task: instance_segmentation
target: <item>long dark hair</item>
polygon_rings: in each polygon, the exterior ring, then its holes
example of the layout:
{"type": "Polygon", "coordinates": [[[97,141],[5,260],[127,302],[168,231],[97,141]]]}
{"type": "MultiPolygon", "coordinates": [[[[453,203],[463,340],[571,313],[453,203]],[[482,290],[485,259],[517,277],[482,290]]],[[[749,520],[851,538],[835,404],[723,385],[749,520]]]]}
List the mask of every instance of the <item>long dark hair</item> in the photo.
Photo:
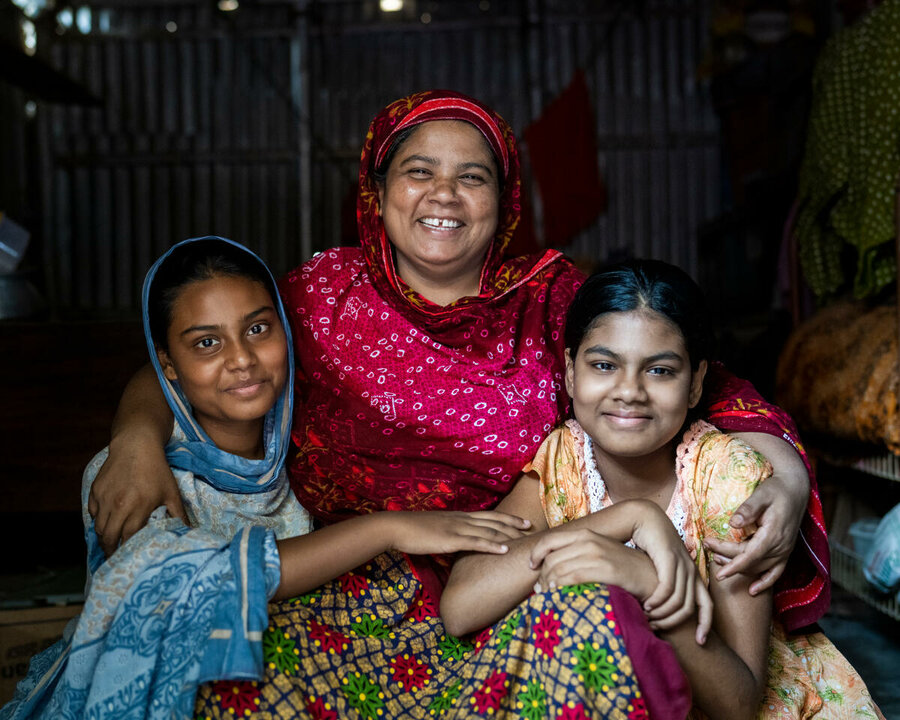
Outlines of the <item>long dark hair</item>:
{"type": "Polygon", "coordinates": [[[600,317],[610,312],[626,312],[644,309],[655,311],[668,319],[683,335],[692,369],[696,370],[702,360],[710,360],[714,349],[714,339],[705,298],[699,287],[686,272],[675,266],[658,260],[638,259],[614,265],[601,270],[589,277],[577,292],[568,311],[565,333],[565,343],[573,360],[584,337],[600,317]]]}
{"type": "Polygon", "coordinates": [[[267,268],[248,252],[220,239],[208,238],[176,247],[163,261],[157,270],[149,290],[147,309],[151,336],[155,345],[168,352],[167,332],[172,319],[173,306],[179,294],[184,287],[194,282],[220,277],[241,277],[263,284],[274,301],[278,294],[267,268]]]}

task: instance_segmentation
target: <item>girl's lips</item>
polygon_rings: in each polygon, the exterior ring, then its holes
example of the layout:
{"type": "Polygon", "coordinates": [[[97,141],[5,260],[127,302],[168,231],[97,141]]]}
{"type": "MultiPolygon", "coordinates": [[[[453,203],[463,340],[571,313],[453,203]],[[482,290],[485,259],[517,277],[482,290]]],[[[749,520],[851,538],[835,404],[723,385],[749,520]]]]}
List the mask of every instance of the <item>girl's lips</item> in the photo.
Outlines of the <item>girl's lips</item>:
{"type": "Polygon", "coordinates": [[[651,419],[647,416],[639,415],[621,415],[606,413],[605,416],[611,423],[623,427],[633,427],[638,426],[647,422],[651,419]]]}
{"type": "Polygon", "coordinates": [[[264,384],[262,380],[257,382],[252,382],[238,385],[226,389],[226,392],[241,397],[250,397],[258,393],[264,384]]]}

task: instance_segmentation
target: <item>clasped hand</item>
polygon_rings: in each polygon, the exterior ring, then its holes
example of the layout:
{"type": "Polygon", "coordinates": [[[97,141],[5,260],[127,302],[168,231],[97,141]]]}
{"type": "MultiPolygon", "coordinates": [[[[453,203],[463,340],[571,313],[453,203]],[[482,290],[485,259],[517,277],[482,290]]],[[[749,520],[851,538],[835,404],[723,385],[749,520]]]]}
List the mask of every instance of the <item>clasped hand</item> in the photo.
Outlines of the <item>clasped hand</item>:
{"type": "Polygon", "coordinates": [[[649,523],[637,527],[634,535],[635,549],[586,527],[559,528],[540,539],[533,548],[530,559],[532,569],[540,571],[535,591],[579,583],[600,582],[619,586],[641,600],[653,630],[669,630],[697,615],[696,641],[704,644],[712,624],[712,600],[681,540],[669,522],[668,529],[649,523]]]}

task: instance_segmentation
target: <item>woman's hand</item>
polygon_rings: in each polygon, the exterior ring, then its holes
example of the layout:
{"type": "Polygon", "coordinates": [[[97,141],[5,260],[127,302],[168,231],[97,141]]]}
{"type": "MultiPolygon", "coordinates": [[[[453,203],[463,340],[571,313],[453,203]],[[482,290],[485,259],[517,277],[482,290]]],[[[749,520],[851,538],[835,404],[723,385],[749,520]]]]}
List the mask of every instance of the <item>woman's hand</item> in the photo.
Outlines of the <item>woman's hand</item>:
{"type": "Polygon", "coordinates": [[[111,442],[109,455],[90,488],[88,508],[95,522],[95,527],[101,547],[107,555],[111,555],[119,545],[143,527],[153,510],[162,505],[166,506],[171,516],[187,521],[178,488],[160,443],[129,442],[123,436],[111,442]]]}
{"type": "Polygon", "coordinates": [[[717,579],[722,580],[738,573],[760,577],[748,587],[751,595],[756,595],[772,587],[784,570],[793,547],[806,505],[806,495],[801,503],[774,475],[760,485],[756,490],[735,512],[731,520],[732,527],[745,528],[751,531],[758,526],[754,534],[747,540],[737,543],[708,538],[704,543],[705,547],[715,553],[716,562],[722,567],[716,572],[717,579]]]}
{"type": "Polygon", "coordinates": [[[391,523],[392,538],[390,544],[392,549],[411,554],[446,554],[464,551],[502,554],[508,551],[507,541],[520,537],[531,525],[529,521],[510,514],[493,511],[463,512],[447,511],[427,511],[423,512],[390,512],[381,514],[391,523]]]}
{"type": "Polygon", "coordinates": [[[738,573],[751,577],[759,576],[749,587],[750,594],[755,595],[771,588],[784,571],[808,504],[810,484],[808,473],[800,457],[791,445],[777,437],[758,433],[737,433],[735,434],[769,459],[774,469],[774,474],[759,486],[743,504],[732,515],[731,526],[756,532],[747,540],[737,543],[708,539],[704,545],[716,555],[716,562],[722,566],[716,573],[716,578],[722,580],[738,573]]]}
{"type": "Polygon", "coordinates": [[[166,460],[164,448],[172,432],[174,417],[163,394],[154,368],[148,363],[134,375],[125,388],[114,420],[108,458],[97,474],[89,493],[88,510],[94,520],[100,546],[110,556],[122,541],[126,540],[143,527],[152,512],[161,505],[167,506],[170,515],[187,522],[177,485],[166,460]]]}

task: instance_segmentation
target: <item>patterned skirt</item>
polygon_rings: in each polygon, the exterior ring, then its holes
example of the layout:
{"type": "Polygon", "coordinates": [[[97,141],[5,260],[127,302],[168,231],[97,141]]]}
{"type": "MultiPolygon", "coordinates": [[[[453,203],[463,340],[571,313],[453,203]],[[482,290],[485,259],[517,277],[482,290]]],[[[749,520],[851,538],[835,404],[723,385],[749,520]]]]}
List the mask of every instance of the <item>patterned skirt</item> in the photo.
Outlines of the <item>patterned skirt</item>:
{"type": "Polygon", "coordinates": [[[339,719],[500,717],[505,718],[608,718],[630,720],[647,717],[646,705],[608,589],[602,585],[573,586],[530,596],[498,623],[473,637],[459,638],[446,635],[436,609],[402,555],[388,553],[308,594],[269,606],[270,622],[264,638],[265,676],[261,682],[221,682],[201,686],[196,702],[196,718],[282,718],[339,719]]]}

